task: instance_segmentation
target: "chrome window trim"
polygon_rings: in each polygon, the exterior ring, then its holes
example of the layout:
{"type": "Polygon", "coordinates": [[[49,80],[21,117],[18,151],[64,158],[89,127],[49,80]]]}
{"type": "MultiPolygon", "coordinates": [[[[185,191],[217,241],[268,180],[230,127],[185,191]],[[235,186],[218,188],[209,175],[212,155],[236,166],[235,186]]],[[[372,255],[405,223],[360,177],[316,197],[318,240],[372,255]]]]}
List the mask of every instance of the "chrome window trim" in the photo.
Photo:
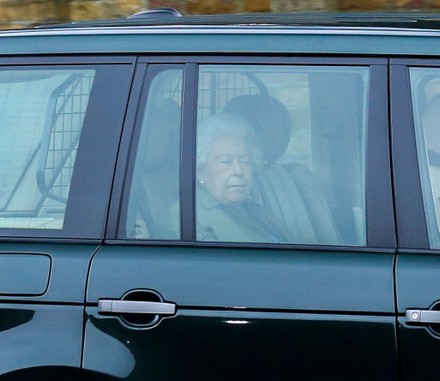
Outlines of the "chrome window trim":
{"type": "Polygon", "coordinates": [[[0,38],[5,37],[57,36],[91,35],[120,35],[135,34],[139,35],[172,34],[203,34],[210,35],[214,34],[255,35],[314,35],[375,36],[430,37],[440,37],[440,30],[433,29],[399,28],[373,27],[375,28],[359,27],[302,27],[277,25],[247,26],[238,27],[229,25],[212,27],[208,26],[176,25],[161,25],[157,26],[129,26],[107,27],[82,27],[46,29],[23,30],[19,30],[0,32],[0,38]]]}

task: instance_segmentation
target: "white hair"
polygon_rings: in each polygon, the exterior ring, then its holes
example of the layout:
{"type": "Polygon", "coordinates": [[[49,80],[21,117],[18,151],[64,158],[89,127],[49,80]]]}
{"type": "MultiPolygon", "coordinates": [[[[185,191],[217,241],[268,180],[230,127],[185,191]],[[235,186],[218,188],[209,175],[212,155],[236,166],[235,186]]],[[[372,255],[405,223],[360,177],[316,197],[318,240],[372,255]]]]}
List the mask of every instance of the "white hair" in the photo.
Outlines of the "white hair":
{"type": "Polygon", "coordinates": [[[249,121],[245,118],[237,114],[222,112],[210,116],[200,121],[197,127],[197,171],[201,168],[208,159],[214,142],[220,138],[225,137],[229,137],[241,139],[247,143],[251,154],[251,163],[254,167],[262,162],[262,153],[254,129],[249,121]]]}

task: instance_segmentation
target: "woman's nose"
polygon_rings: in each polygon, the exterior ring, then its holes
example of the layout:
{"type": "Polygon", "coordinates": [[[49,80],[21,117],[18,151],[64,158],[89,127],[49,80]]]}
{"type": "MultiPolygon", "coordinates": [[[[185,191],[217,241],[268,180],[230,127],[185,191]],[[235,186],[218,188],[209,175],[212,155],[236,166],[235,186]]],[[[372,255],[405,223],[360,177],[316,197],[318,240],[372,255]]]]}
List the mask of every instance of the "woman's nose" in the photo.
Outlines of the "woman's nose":
{"type": "Polygon", "coordinates": [[[232,170],[233,168],[233,174],[236,175],[241,175],[243,171],[242,169],[242,165],[238,159],[234,159],[233,161],[233,165],[232,170]]]}

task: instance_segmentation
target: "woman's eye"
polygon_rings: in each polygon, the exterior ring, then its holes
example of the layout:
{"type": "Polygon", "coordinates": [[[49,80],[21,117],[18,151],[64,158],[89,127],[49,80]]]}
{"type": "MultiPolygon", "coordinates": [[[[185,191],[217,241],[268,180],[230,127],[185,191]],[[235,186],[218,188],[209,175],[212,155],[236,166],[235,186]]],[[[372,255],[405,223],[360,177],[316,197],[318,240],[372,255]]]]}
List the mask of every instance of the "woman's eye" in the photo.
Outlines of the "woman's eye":
{"type": "Polygon", "coordinates": [[[231,159],[220,159],[216,162],[219,164],[224,165],[229,165],[233,162],[232,161],[231,159]]]}
{"type": "Polygon", "coordinates": [[[231,166],[231,162],[225,161],[221,161],[223,162],[219,162],[218,165],[225,167],[229,167],[231,166]]]}

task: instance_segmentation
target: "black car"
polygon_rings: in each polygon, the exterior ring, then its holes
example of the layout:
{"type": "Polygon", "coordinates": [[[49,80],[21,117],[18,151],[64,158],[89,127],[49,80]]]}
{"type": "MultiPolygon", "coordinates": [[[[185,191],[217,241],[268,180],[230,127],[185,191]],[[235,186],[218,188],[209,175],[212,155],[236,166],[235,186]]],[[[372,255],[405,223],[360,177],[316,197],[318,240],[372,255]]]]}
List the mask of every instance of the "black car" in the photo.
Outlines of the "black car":
{"type": "Polygon", "coordinates": [[[180,17],[175,11],[167,10],[121,19],[0,32],[0,380],[370,380],[435,380],[440,336],[440,15],[379,15],[249,15],[180,17]]]}

